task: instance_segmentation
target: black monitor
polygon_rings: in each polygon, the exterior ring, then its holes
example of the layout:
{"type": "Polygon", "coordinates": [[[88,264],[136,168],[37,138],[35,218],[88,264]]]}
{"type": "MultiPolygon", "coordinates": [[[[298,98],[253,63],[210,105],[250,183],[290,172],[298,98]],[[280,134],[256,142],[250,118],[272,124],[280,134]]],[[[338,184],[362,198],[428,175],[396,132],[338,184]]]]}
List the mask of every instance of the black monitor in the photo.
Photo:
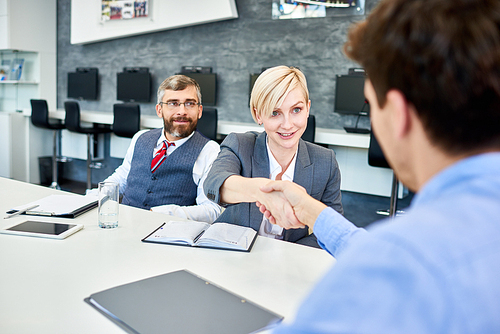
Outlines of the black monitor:
{"type": "Polygon", "coordinates": [[[68,98],[78,99],[79,100],[97,100],[98,96],[98,68],[77,68],[75,72],[68,72],[68,90],[67,94],[68,98]]]}
{"type": "Polygon", "coordinates": [[[249,94],[251,95],[252,90],[255,83],[257,79],[260,75],[260,73],[253,73],[255,74],[250,74],[250,81],[249,94]]]}
{"type": "Polygon", "coordinates": [[[365,99],[364,90],[365,75],[336,75],[336,85],[335,98],[334,111],[338,113],[345,114],[361,115],[362,116],[369,115],[369,105],[365,99]]]}
{"type": "Polygon", "coordinates": [[[250,104],[251,95],[253,88],[253,87],[256,81],[260,74],[261,73],[252,73],[254,74],[250,74],[249,95],[249,106],[250,104]]]}
{"type": "Polygon", "coordinates": [[[199,85],[201,90],[202,98],[202,104],[205,106],[216,106],[217,100],[217,77],[216,73],[200,73],[195,72],[191,73],[181,73],[195,80],[199,85]]]}
{"type": "Polygon", "coordinates": [[[124,68],[122,73],[117,73],[117,100],[127,102],[151,102],[151,76],[148,68],[139,67],[137,68],[124,68]]]}

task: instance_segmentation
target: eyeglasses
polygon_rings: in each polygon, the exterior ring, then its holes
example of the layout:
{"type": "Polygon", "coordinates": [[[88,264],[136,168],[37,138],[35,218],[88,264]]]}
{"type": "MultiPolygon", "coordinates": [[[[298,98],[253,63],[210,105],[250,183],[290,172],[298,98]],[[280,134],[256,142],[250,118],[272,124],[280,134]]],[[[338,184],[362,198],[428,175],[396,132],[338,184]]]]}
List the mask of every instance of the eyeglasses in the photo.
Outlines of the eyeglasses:
{"type": "Polygon", "coordinates": [[[180,108],[181,105],[184,105],[184,108],[190,110],[194,109],[195,108],[201,104],[196,102],[191,101],[187,101],[182,103],[181,102],[173,101],[169,101],[167,102],[162,102],[158,103],[161,105],[165,104],[167,108],[172,110],[180,108]]]}

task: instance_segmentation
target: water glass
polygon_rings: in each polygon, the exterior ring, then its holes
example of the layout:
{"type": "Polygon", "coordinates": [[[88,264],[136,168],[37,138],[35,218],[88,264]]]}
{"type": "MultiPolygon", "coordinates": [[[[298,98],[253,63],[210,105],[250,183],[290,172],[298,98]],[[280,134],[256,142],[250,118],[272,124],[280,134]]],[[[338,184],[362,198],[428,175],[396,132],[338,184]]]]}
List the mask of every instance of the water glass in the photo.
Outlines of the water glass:
{"type": "Polygon", "coordinates": [[[98,209],[98,223],[99,227],[104,228],[114,228],[118,226],[119,202],[119,184],[114,182],[100,182],[98,185],[99,194],[98,209]]]}

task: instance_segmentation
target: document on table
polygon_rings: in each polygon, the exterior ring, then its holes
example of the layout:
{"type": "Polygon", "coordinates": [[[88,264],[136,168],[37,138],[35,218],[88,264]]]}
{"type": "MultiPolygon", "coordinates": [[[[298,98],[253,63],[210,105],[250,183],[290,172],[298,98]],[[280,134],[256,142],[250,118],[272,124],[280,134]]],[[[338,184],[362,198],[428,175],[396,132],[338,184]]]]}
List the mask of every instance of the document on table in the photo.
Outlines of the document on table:
{"type": "Polygon", "coordinates": [[[73,218],[96,207],[98,202],[98,195],[93,195],[82,196],[78,195],[51,195],[35,201],[14,208],[6,213],[12,213],[34,205],[39,205],[32,210],[28,210],[25,214],[27,215],[48,216],[53,216],[65,218],[73,218]]]}

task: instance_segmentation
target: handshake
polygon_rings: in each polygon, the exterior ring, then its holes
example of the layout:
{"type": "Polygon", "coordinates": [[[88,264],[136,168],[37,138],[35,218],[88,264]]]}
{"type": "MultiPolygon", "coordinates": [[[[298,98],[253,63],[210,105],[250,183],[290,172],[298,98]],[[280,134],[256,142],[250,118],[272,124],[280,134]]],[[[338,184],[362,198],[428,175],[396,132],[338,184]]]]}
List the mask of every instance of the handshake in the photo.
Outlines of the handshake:
{"type": "Polygon", "coordinates": [[[286,229],[297,228],[301,228],[307,226],[312,229],[317,218],[323,209],[328,206],[308,195],[305,189],[295,183],[288,181],[271,181],[259,187],[261,194],[256,204],[267,219],[272,223],[280,226],[286,229]]]}

